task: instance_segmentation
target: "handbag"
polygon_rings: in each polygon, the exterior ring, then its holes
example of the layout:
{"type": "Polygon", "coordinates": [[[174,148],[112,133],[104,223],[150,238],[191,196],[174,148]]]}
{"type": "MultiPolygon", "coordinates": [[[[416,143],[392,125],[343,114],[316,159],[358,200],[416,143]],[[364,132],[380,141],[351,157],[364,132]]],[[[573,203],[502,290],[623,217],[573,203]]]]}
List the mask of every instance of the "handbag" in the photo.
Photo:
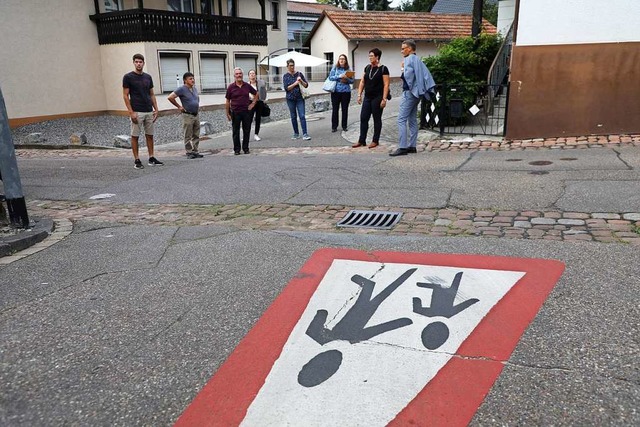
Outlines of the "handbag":
{"type": "Polygon", "coordinates": [[[269,106],[265,103],[264,102],[261,113],[261,117],[269,117],[271,113],[271,110],[269,106]]]}
{"type": "Polygon", "coordinates": [[[337,81],[332,81],[328,76],[324,83],[322,89],[325,91],[330,92],[334,92],[336,89],[337,81]]]}

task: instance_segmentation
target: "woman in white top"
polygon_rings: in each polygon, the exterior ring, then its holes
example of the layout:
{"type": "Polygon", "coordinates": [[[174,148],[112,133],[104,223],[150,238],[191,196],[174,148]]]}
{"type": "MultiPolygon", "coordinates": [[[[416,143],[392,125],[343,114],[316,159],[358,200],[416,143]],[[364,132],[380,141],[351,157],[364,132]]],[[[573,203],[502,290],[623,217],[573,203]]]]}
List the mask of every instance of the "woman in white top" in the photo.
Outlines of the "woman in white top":
{"type": "MultiPolygon", "coordinates": [[[[260,129],[262,113],[264,106],[264,101],[266,100],[267,96],[266,84],[264,80],[257,78],[256,71],[252,69],[248,72],[249,78],[249,83],[252,87],[258,91],[259,95],[259,99],[255,106],[253,110],[255,117],[255,130],[254,141],[260,141],[259,133],[260,129]]],[[[250,95],[251,99],[253,99],[253,95],[250,95]]]]}

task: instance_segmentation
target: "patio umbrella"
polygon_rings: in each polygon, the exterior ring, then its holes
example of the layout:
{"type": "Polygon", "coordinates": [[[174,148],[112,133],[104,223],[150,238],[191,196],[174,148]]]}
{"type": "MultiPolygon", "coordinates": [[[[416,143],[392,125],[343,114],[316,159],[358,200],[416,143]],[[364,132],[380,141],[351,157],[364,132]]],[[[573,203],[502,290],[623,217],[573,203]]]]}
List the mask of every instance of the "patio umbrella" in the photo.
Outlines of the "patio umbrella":
{"type": "Polygon", "coordinates": [[[295,61],[296,67],[312,67],[322,65],[327,63],[328,61],[324,59],[305,54],[300,52],[295,51],[291,51],[271,58],[266,58],[259,63],[262,65],[266,65],[278,67],[286,67],[286,61],[291,58],[295,61]]]}

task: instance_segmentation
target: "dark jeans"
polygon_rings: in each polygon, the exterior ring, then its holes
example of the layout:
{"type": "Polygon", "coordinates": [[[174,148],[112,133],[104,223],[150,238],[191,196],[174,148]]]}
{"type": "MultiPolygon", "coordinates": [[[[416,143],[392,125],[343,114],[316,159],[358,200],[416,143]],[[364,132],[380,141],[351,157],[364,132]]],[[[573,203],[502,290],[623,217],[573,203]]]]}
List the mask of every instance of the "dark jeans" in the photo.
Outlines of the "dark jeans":
{"type": "Polygon", "coordinates": [[[232,122],[232,136],[234,148],[234,152],[238,153],[241,149],[245,151],[249,149],[249,139],[253,115],[253,111],[249,111],[235,112],[231,112],[232,122]],[[241,124],[243,134],[242,147],[240,141],[240,128],[241,124]]]}
{"type": "Polygon", "coordinates": [[[332,113],[332,129],[338,129],[338,114],[339,108],[342,108],[341,124],[343,129],[347,129],[348,115],[348,110],[351,97],[351,92],[335,92],[335,91],[331,93],[332,113]]]}
{"type": "Polygon", "coordinates": [[[383,110],[380,106],[382,95],[375,98],[367,98],[365,95],[362,105],[360,120],[360,134],[358,142],[362,143],[366,143],[366,138],[369,126],[369,119],[373,114],[374,132],[372,142],[379,142],[382,126],[382,116],[383,110]]]}
{"type": "Polygon", "coordinates": [[[255,136],[259,134],[262,116],[262,112],[264,104],[264,101],[259,100],[256,104],[253,110],[252,110],[255,117],[255,126],[254,130],[255,136]]]}

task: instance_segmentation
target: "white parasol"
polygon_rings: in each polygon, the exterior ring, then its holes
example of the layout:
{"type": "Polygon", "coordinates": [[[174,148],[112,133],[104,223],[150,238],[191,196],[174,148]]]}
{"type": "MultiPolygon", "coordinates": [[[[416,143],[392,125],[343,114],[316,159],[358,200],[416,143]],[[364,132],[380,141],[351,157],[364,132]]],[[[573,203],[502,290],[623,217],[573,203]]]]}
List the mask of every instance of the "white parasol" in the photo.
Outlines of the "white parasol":
{"type": "Polygon", "coordinates": [[[266,65],[278,67],[285,67],[287,59],[293,59],[295,63],[296,67],[313,67],[325,64],[328,62],[327,60],[295,51],[291,51],[271,58],[266,58],[260,62],[260,65],[266,65]]]}

